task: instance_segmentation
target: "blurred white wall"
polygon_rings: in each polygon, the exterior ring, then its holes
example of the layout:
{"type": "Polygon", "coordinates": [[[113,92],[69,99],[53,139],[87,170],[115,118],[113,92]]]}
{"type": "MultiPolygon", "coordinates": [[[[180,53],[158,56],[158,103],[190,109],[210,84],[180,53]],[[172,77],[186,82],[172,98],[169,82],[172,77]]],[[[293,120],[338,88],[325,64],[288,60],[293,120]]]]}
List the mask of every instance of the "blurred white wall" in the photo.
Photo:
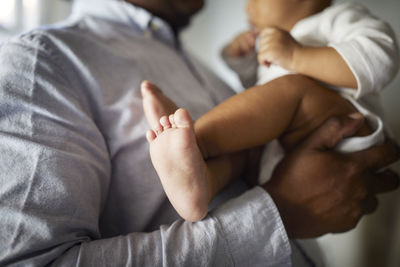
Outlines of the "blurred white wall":
{"type": "Polygon", "coordinates": [[[23,24],[24,30],[30,29],[38,26],[44,24],[48,24],[56,22],[61,20],[65,18],[70,14],[72,1],[68,0],[18,0],[23,2],[24,11],[23,18],[23,24]]]}
{"type": "Polygon", "coordinates": [[[40,25],[52,23],[59,21],[67,17],[70,13],[72,0],[0,0],[0,40],[21,32],[23,32],[36,27],[40,25]]]}
{"type": "MultiPolygon", "coordinates": [[[[323,247],[328,267],[400,267],[400,189],[396,192],[380,196],[380,207],[374,214],[364,218],[355,230],[349,233],[340,235],[329,235],[318,240],[323,247]]],[[[219,57],[219,52],[222,46],[236,34],[247,28],[244,8],[246,0],[209,0],[203,12],[196,17],[191,28],[184,33],[184,41],[189,50],[215,71],[234,88],[238,90],[242,89],[236,77],[224,66],[219,57]]],[[[387,122],[391,127],[398,142],[400,142],[400,74],[396,78],[383,93],[383,100],[385,108],[387,122]]],[[[400,0],[354,0],[367,6],[374,14],[390,23],[399,38],[400,35],[400,0]]],[[[400,163],[393,166],[400,173],[400,163]]]]}

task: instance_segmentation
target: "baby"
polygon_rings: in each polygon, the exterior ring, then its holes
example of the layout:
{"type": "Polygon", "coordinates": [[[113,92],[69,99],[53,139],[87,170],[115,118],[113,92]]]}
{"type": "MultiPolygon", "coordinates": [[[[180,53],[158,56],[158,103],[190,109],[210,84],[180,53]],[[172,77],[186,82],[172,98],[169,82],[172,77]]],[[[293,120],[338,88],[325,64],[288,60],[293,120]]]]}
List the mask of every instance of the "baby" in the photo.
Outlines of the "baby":
{"type": "Polygon", "coordinates": [[[240,35],[224,49],[224,56],[238,73],[244,85],[255,77],[254,69],[255,57],[255,33],[259,32],[258,62],[269,68],[260,70],[260,84],[228,99],[207,113],[194,123],[185,109],[178,109],[173,115],[158,117],[176,109],[172,101],[166,98],[156,86],[148,82],[141,83],[145,114],[153,128],[147,134],[152,162],[160,178],[165,191],[173,206],[184,219],[191,221],[201,220],[207,213],[209,201],[240,172],[246,161],[246,153],[242,150],[265,144],[278,137],[284,150],[289,150],[331,116],[351,114],[357,117],[362,113],[367,120],[355,137],[344,139],[336,149],[346,152],[364,149],[382,141],[383,135],[382,120],[359,102],[367,94],[382,89],[394,76],[397,71],[397,48],[393,34],[389,26],[369,14],[366,9],[357,5],[345,4],[330,7],[329,0],[249,0],[247,10],[253,30],[240,35]],[[330,86],[340,92],[342,96],[309,79],[293,73],[302,74],[330,86]],[[278,79],[285,75],[292,75],[290,79],[278,79]]]}
{"type": "MultiPolygon", "coordinates": [[[[337,91],[360,109],[360,105],[367,108],[362,111],[363,115],[368,118],[371,113],[382,114],[379,92],[393,79],[398,70],[398,53],[395,36],[389,25],[373,16],[365,7],[352,3],[344,3],[331,6],[331,0],[322,0],[318,1],[310,0],[275,1],[267,0],[255,1],[249,0],[247,7],[248,17],[253,29],[239,35],[223,50],[222,57],[231,69],[237,73],[244,87],[249,87],[255,84],[263,84],[287,74],[299,73],[320,81],[332,89],[337,91]],[[257,55],[255,51],[255,39],[259,31],[259,50],[257,55]],[[266,16],[266,9],[270,14],[266,16]]],[[[278,141],[272,140],[264,152],[262,173],[260,177],[260,182],[265,182],[272,172],[277,163],[283,156],[283,150],[278,141]]],[[[341,145],[338,149],[345,152],[363,149],[378,141],[382,127],[375,134],[369,138],[354,140],[341,145]]],[[[383,121],[379,120],[369,123],[381,125],[383,121]]]]}

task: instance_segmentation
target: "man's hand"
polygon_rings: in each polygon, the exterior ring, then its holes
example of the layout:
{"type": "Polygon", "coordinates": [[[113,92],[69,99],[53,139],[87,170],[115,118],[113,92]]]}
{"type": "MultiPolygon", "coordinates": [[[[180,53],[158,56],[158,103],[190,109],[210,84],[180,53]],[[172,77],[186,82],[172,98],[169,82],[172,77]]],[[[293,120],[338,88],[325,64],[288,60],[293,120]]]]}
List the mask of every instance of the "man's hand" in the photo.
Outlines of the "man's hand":
{"type": "Polygon", "coordinates": [[[249,30],[242,33],[235,37],[233,41],[226,46],[225,50],[228,55],[232,57],[237,57],[235,58],[243,57],[249,54],[255,50],[255,44],[257,35],[258,34],[254,31],[249,30]]]}
{"type": "Polygon", "coordinates": [[[362,216],[372,212],[376,209],[378,204],[376,194],[395,190],[399,185],[399,175],[390,170],[379,171],[384,167],[398,160],[400,155],[398,146],[391,141],[386,142],[385,144],[362,151],[348,154],[341,154],[333,150],[340,140],[354,134],[362,124],[362,119],[341,118],[329,120],[306,140],[290,152],[277,167],[272,178],[264,187],[271,195],[277,206],[288,234],[290,238],[312,238],[328,233],[345,232],[355,227],[362,216]]]}
{"type": "Polygon", "coordinates": [[[262,30],[260,34],[260,39],[258,57],[258,61],[260,65],[266,65],[268,68],[271,64],[275,64],[289,70],[293,70],[294,66],[294,59],[295,51],[302,46],[287,32],[278,28],[274,27],[270,27],[262,30]]]}

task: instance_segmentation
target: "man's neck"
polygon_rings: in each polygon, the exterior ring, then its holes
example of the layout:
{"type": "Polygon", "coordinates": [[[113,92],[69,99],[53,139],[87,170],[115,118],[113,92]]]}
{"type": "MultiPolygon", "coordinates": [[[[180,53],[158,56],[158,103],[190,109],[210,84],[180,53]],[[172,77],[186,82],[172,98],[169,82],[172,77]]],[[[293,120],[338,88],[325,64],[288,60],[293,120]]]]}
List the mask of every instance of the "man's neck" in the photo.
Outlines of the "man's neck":
{"type": "Polygon", "coordinates": [[[164,1],[148,0],[123,0],[126,2],[144,9],[155,16],[156,16],[164,20],[171,28],[176,38],[178,37],[181,27],[179,27],[168,17],[172,17],[174,16],[169,16],[167,10],[168,10],[168,6],[166,5],[164,1]]]}

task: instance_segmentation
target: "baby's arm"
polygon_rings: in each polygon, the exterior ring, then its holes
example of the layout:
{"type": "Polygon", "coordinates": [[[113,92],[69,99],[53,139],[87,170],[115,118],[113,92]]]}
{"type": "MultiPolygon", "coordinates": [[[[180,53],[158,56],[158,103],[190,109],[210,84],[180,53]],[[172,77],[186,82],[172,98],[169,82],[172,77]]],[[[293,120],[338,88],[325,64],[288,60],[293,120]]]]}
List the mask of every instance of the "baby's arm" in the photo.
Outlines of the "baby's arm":
{"type": "Polygon", "coordinates": [[[313,78],[336,86],[352,88],[356,88],[355,97],[358,98],[366,94],[379,91],[387,85],[395,76],[398,71],[399,58],[398,49],[394,32],[388,24],[371,15],[367,9],[360,5],[351,3],[345,3],[328,8],[321,14],[317,30],[326,41],[327,47],[308,47],[299,45],[287,32],[276,30],[274,34],[263,33],[263,35],[277,35],[273,38],[269,37],[261,37],[264,39],[259,59],[261,63],[268,61],[309,76],[313,78]],[[281,42],[284,47],[288,47],[287,52],[277,48],[281,42]],[[276,48],[272,46],[265,48],[265,43],[272,43],[276,48]]]}
{"type": "Polygon", "coordinates": [[[299,43],[286,31],[276,28],[265,28],[260,35],[260,48],[258,56],[258,60],[260,64],[268,65],[272,63],[280,66],[284,68],[313,78],[335,86],[351,88],[357,89],[357,81],[351,70],[340,54],[333,47],[317,47],[303,46],[299,43]]]}
{"type": "Polygon", "coordinates": [[[340,54],[332,47],[312,47],[302,46],[297,50],[295,51],[294,58],[294,71],[335,86],[348,88],[357,89],[357,80],[350,68],[340,54]]]}

